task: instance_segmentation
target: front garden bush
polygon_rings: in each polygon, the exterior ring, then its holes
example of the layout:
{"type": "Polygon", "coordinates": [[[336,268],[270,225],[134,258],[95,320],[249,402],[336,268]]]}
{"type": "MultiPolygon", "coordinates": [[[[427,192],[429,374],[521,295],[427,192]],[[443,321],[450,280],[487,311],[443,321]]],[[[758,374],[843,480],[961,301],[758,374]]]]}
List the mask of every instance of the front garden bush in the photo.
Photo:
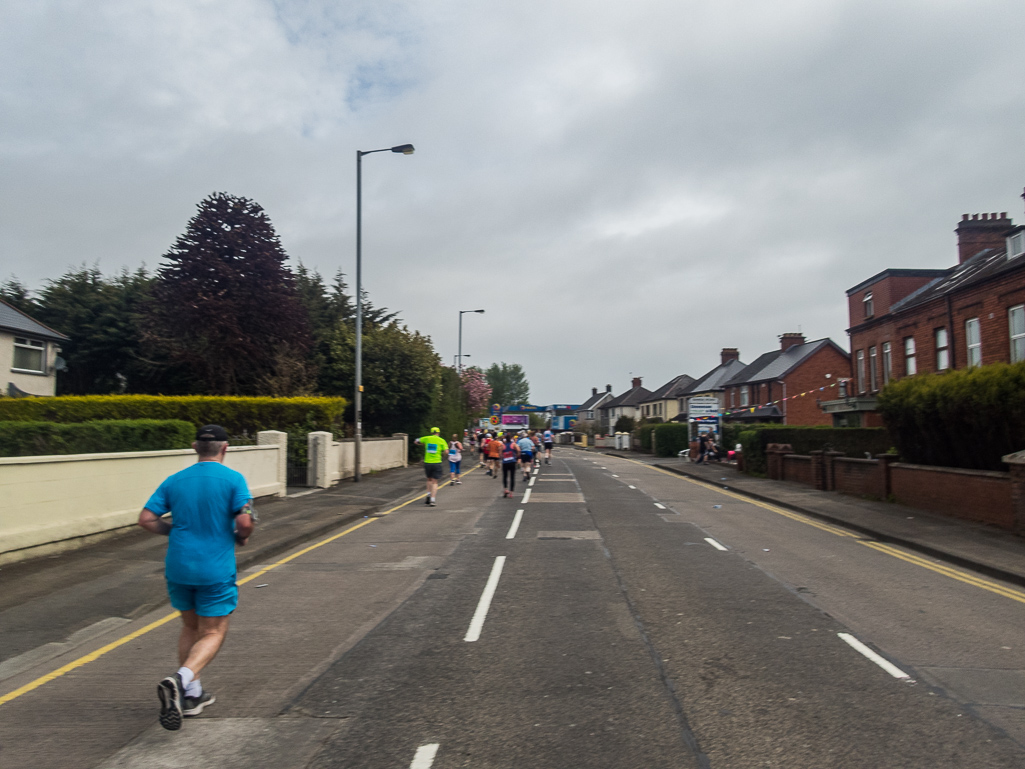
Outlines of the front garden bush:
{"type": "Polygon", "coordinates": [[[904,461],[919,464],[987,470],[1006,470],[1001,456],[1025,449],[1025,362],[1011,364],[995,364],[933,374],[922,374],[892,382],[878,395],[878,408],[904,461]]]}

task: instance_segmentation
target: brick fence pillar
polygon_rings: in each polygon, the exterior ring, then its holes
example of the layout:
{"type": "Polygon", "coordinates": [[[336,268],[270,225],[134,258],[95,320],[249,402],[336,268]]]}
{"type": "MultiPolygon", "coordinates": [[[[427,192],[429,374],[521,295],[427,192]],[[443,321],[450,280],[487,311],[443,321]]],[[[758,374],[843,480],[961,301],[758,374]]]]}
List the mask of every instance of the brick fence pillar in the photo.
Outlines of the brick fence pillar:
{"type": "Polygon", "coordinates": [[[1016,534],[1025,536],[1025,450],[1003,456],[1002,461],[1009,466],[1011,485],[1013,524],[1013,530],[1016,534]]]}
{"type": "Polygon", "coordinates": [[[824,451],[818,450],[816,451],[810,451],[813,485],[816,490],[828,490],[825,468],[825,462],[824,451]]]}
{"type": "Polygon", "coordinates": [[[834,492],[837,488],[836,477],[836,458],[845,456],[843,452],[829,450],[824,452],[825,485],[825,490],[834,492]]]}
{"type": "Polygon", "coordinates": [[[892,473],[891,464],[899,458],[897,454],[880,454],[875,457],[878,462],[878,478],[877,483],[878,495],[880,499],[885,501],[889,498],[892,492],[892,486],[891,479],[892,473]]]}
{"type": "Polygon", "coordinates": [[[784,473],[784,464],[783,459],[786,454],[794,453],[791,444],[775,444],[768,444],[766,449],[767,469],[768,478],[775,480],[785,480],[784,473]]]}

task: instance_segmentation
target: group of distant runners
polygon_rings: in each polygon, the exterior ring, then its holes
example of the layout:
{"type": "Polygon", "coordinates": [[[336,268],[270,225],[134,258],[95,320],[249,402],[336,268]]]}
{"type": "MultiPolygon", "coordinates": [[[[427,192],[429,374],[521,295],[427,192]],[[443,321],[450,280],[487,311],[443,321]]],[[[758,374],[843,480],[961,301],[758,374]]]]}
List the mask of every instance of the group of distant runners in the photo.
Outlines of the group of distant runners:
{"type": "MultiPolygon", "coordinates": [[[[515,482],[517,470],[521,471],[525,481],[529,479],[533,467],[540,467],[542,456],[545,464],[550,464],[554,439],[552,431],[522,430],[515,434],[511,431],[477,431],[467,434],[466,439],[471,451],[476,450],[480,467],[486,467],[488,477],[502,478],[504,497],[511,497],[515,490],[515,482]]],[[[433,426],[429,434],[415,440],[416,444],[424,447],[424,468],[427,479],[427,492],[424,505],[435,506],[438,484],[444,473],[444,462],[446,457],[449,465],[450,480],[453,485],[461,485],[461,466],[465,447],[458,434],[453,434],[450,443],[441,438],[439,428],[433,426]]]]}

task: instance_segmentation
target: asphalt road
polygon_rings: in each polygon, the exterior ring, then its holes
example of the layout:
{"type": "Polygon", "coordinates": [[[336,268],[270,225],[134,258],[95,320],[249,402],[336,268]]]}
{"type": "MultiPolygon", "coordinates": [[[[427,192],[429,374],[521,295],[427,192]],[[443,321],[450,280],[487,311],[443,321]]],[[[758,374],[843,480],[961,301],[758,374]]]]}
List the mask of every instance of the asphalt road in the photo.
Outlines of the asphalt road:
{"type": "Polygon", "coordinates": [[[176,734],[155,725],[153,683],[167,673],[176,634],[174,619],[104,652],[104,648],[166,616],[166,608],[116,626],[87,646],[0,683],[0,763],[0,767],[124,767],[205,766],[447,769],[451,767],[687,767],[886,768],[1025,767],[1025,593],[831,527],[630,461],[565,449],[512,499],[501,499],[498,482],[475,470],[461,486],[442,489],[437,509],[413,504],[357,525],[280,565],[252,565],[227,646],[203,678],[219,702],[176,734]],[[40,677],[95,650],[98,655],[51,680],[40,677]],[[878,655],[874,662],[845,641],[846,637],[878,655]]]}

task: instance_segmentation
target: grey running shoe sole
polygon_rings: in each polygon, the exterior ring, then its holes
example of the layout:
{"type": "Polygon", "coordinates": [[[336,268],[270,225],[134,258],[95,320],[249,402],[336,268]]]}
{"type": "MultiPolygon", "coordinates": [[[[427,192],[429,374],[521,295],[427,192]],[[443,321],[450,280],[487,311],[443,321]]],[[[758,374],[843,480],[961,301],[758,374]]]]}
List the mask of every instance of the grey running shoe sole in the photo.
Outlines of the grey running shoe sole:
{"type": "Polygon", "coordinates": [[[186,697],[184,703],[182,712],[184,717],[194,717],[200,714],[204,708],[215,703],[216,699],[214,695],[205,691],[198,697],[186,697]]]}
{"type": "Polygon", "coordinates": [[[158,684],[158,694],[161,704],[159,719],[161,726],[167,730],[177,730],[181,728],[183,718],[182,705],[182,700],[178,683],[175,677],[167,677],[158,684]]]}

